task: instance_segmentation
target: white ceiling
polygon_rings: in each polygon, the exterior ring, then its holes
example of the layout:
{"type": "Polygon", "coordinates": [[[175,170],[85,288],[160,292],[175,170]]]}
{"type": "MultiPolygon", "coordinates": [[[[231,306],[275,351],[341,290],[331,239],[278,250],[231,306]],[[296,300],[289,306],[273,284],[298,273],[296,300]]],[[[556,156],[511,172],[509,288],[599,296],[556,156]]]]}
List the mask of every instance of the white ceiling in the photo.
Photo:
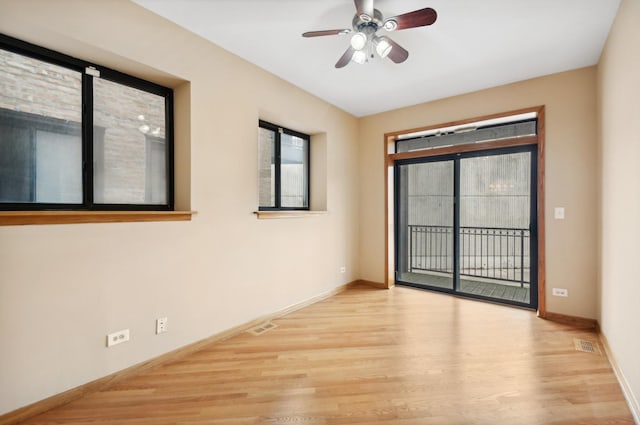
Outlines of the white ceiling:
{"type": "Polygon", "coordinates": [[[549,74],[596,64],[621,0],[375,0],[375,6],[386,18],[426,7],[433,7],[438,13],[438,19],[432,26],[409,29],[387,34],[411,53],[408,60],[401,64],[377,58],[363,65],[352,63],[339,70],[333,66],[349,45],[349,36],[301,37],[304,31],[349,28],[356,9],[352,0],[133,0],[139,4],[270,72],[356,116],[363,116],[549,74]]]}

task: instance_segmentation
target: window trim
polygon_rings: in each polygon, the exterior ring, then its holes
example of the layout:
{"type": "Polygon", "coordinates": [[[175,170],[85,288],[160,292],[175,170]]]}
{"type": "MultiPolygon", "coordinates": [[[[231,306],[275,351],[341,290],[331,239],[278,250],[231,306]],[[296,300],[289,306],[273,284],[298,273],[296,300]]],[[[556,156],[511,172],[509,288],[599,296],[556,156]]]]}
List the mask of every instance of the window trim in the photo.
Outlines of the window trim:
{"type": "Polygon", "coordinates": [[[112,223],[135,222],[183,221],[190,221],[197,211],[89,211],[85,210],[65,211],[56,210],[58,211],[0,211],[0,226],[37,225],[64,224],[112,223]]]}
{"type": "Polygon", "coordinates": [[[82,139],[82,203],[74,204],[41,203],[31,202],[18,203],[0,202],[0,211],[77,211],[81,212],[100,211],[174,211],[175,205],[174,135],[173,89],[99,65],[76,58],[5,35],[0,32],[0,49],[65,68],[80,73],[82,81],[81,88],[82,109],[80,122],[82,139]],[[100,78],[111,82],[157,95],[165,98],[165,136],[166,144],[167,202],[163,204],[107,204],[95,203],[93,197],[94,188],[93,173],[93,82],[93,78],[100,78]],[[99,76],[93,75],[99,72],[99,76]]]}
{"type": "Polygon", "coordinates": [[[311,203],[311,185],[310,181],[311,155],[311,139],[310,135],[295,131],[263,120],[259,120],[259,128],[264,128],[273,131],[276,137],[275,144],[275,171],[274,175],[275,183],[275,206],[262,206],[258,205],[258,212],[281,211],[285,212],[290,211],[294,212],[299,211],[309,211],[311,203]],[[281,173],[281,134],[285,134],[303,139],[306,141],[307,146],[305,159],[307,164],[305,176],[305,189],[307,205],[304,207],[281,207],[281,183],[280,179],[281,173]]]}
{"type": "Polygon", "coordinates": [[[314,210],[265,210],[261,211],[255,211],[254,213],[258,219],[275,219],[298,218],[303,218],[319,216],[327,215],[329,213],[326,211],[314,210]]]}

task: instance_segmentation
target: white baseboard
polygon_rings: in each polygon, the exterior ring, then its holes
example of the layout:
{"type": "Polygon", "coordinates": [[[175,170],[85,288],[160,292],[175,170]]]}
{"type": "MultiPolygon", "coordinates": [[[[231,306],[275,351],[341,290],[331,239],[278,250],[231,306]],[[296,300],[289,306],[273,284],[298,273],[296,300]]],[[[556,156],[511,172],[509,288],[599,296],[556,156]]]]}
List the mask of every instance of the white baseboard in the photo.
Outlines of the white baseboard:
{"type": "Polygon", "coordinates": [[[625,376],[620,368],[614,355],[610,347],[607,338],[601,330],[599,336],[602,344],[604,348],[610,364],[619,383],[632,415],[636,424],[636,425],[640,425],[640,405],[636,396],[632,391],[630,386],[625,376]]]}

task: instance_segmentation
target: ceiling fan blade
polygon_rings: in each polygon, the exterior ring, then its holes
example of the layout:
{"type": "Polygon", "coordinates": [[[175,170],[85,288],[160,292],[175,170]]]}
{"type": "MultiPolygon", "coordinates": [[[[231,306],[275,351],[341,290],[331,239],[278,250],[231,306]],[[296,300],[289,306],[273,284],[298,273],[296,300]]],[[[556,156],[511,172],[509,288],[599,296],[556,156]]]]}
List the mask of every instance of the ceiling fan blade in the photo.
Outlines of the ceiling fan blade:
{"type": "Polygon", "coordinates": [[[431,8],[425,8],[386,19],[383,25],[386,30],[400,30],[431,25],[437,20],[437,14],[435,10],[431,8]],[[393,21],[397,24],[394,29],[393,21]]]}
{"type": "Polygon", "coordinates": [[[351,32],[351,29],[336,29],[334,30],[310,31],[302,34],[303,37],[316,37],[321,36],[338,35],[342,35],[347,34],[351,32]]]}
{"type": "MultiPolygon", "coordinates": [[[[369,22],[373,18],[374,14],[373,0],[354,0],[355,6],[357,11],[357,15],[361,17],[365,16],[369,16],[369,22]]],[[[362,20],[368,22],[365,18],[362,20]]]]}
{"type": "Polygon", "coordinates": [[[404,62],[409,57],[409,52],[394,41],[387,37],[385,37],[387,41],[391,44],[392,48],[387,57],[395,63],[398,64],[404,62]]]}
{"type": "Polygon", "coordinates": [[[356,50],[352,47],[350,46],[345,52],[335,65],[336,68],[341,68],[347,65],[351,60],[356,50]]]}

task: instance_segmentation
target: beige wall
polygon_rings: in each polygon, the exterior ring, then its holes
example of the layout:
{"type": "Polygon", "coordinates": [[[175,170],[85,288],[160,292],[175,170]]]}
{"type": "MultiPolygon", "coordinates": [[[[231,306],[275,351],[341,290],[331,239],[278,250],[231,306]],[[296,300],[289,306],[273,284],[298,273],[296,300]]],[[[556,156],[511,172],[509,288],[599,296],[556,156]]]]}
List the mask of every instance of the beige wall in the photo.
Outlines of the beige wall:
{"type": "Polygon", "coordinates": [[[178,88],[176,94],[177,206],[198,211],[192,222],[0,227],[0,414],[63,391],[333,289],[358,277],[357,119],[127,1],[45,0],[3,0],[0,4],[0,32],[178,88]],[[312,204],[329,210],[328,215],[304,219],[258,220],[252,213],[257,207],[257,122],[260,117],[312,135],[313,174],[312,204]],[[105,334],[125,328],[131,329],[131,342],[105,349],[105,334]],[[154,335],[155,318],[169,317],[168,334],[154,335]],[[347,266],[347,274],[338,273],[342,265],[347,266]]]}
{"type": "Polygon", "coordinates": [[[363,279],[380,282],[384,281],[384,154],[384,133],[398,131],[541,105],[546,105],[546,202],[545,221],[546,225],[547,291],[547,311],[588,318],[596,318],[596,293],[597,195],[596,190],[597,178],[595,173],[597,148],[596,137],[596,117],[595,68],[591,67],[531,80],[366,117],[360,120],[360,201],[361,217],[360,268],[363,279]],[[551,297],[552,287],[568,288],[569,298],[551,297]],[[566,207],[566,220],[553,220],[554,206],[566,207]]]}
{"type": "Polygon", "coordinates": [[[601,242],[600,246],[601,272],[599,305],[600,309],[599,322],[619,365],[624,388],[635,411],[636,419],[640,421],[640,320],[640,279],[638,273],[638,241],[640,237],[640,191],[637,186],[640,179],[640,90],[640,0],[623,0],[598,67],[598,83],[601,150],[601,185],[600,220],[601,242]]]}
{"type": "Polygon", "coordinates": [[[146,78],[176,88],[177,207],[199,211],[192,222],[0,227],[0,414],[105,375],[330,290],[357,278],[384,282],[384,242],[383,133],[545,104],[547,120],[546,200],[548,311],[599,319],[633,393],[640,394],[638,323],[634,314],[640,300],[639,287],[633,273],[635,237],[639,236],[640,196],[627,189],[640,177],[634,163],[640,148],[639,63],[636,46],[640,45],[638,1],[624,0],[599,69],[586,68],[357,119],[124,0],[87,1],[83,0],[3,0],[0,4],[0,32],[146,78]],[[251,213],[257,206],[257,118],[269,120],[312,135],[312,206],[330,210],[327,216],[292,220],[257,220],[251,213]],[[106,333],[130,327],[132,341],[109,349],[104,347],[106,333]],[[597,174],[598,162],[596,93],[601,94],[602,178],[597,174]],[[601,207],[601,297],[597,296],[599,204],[601,207]],[[169,333],[154,336],[154,319],[169,316],[169,333]],[[550,297],[551,287],[569,288],[569,298],[550,297]],[[555,205],[567,208],[564,222],[552,219],[555,205]],[[347,274],[337,273],[341,265],[347,265],[347,274]],[[603,186],[600,205],[596,188],[603,186]]]}

